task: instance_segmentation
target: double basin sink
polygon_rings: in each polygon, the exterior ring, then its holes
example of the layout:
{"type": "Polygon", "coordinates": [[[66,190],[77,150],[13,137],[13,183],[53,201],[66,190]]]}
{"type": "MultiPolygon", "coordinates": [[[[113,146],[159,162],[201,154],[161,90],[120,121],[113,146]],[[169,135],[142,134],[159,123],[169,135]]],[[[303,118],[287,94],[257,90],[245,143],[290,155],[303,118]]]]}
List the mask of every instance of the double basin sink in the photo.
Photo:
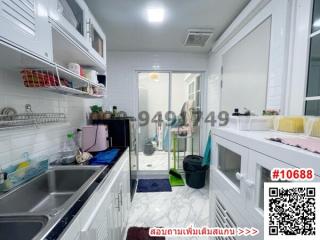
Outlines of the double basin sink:
{"type": "Polygon", "coordinates": [[[103,170],[103,167],[87,166],[69,166],[65,167],[57,167],[51,168],[45,173],[18,187],[7,193],[0,195],[0,239],[28,240],[35,239],[43,239],[59,221],[80,197],[93,183],[103,170]]]}

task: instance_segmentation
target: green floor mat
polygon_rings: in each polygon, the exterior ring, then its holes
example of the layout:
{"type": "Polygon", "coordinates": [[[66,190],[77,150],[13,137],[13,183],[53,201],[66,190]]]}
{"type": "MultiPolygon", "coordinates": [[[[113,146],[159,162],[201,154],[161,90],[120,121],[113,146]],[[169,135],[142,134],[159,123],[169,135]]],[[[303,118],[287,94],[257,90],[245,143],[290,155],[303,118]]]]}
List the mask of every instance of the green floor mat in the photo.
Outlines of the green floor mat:
{"type": "Polygon", "coordinates": [[[185,184],[183,179],[175,177],[175,176],[170,175],[169,178],[170,185],[173,187],[178,186],[184,186],[185,184]]]}

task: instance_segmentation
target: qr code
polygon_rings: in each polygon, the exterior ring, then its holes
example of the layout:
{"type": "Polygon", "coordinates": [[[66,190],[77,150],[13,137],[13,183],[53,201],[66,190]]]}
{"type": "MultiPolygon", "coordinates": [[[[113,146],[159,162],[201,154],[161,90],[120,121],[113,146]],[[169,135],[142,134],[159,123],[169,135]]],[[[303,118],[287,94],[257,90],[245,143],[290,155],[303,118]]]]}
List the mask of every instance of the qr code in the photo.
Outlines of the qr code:
{"type": "Polygon", "coordinates": [[[283,183],[275,182],[273,183],[265,183],[265,199],[264,214],[265,222],[264,227],[265,239],[311,239],[309,240],[319,239],[320,228],[319,224],[320,213],[317,217],[317,212],[320,212],[318,200],[320,193],[319,183],[310,182],[304,183],[283,183]]]}

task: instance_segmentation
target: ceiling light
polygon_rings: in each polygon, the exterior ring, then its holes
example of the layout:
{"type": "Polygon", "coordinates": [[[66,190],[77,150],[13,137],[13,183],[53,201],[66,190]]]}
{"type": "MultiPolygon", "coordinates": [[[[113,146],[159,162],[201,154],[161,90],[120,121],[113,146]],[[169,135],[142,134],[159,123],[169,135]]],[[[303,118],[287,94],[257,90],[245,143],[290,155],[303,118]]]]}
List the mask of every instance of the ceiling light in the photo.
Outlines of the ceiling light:
{"type": "Polygon", "coordinates": [[[157,82],[158,80],[159,82],[159,74],[156,72],[152,72],[149,74],[149,78],[152,80],[157,82]]]}
{"type": "Polygon", "coordinates": [[[147,9],[147,13],[148,21],[151,23],[159,23],[163,22],[164,18],[164,16],[165,12],[163,8],[149,8],[151,9],[147,9]]]}

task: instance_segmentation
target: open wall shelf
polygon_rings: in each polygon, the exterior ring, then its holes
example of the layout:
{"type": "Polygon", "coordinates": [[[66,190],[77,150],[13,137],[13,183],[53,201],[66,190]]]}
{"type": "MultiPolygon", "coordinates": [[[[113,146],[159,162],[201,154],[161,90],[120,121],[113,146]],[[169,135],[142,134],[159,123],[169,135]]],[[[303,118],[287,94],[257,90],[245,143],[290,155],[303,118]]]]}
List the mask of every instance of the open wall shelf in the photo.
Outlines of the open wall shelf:
{"type": "Polygon", "coordinates": [[[105,88],[97,84],[93,83],[86,79],[73,73],[66,69],[57,65],[48,69],[33,69],[30,68],[21,70],[21,76],[24,83],[25,87],[32,88],[37,88],[62,94],[69,95],[86,98],[101,98],[104,96],[104,92],[105,88]]]}
{"type": "Polygon", "coordinates": [[[93,58],[89,53],[88,55],[88,49],[86,49],[79,44],[67,34],[56,24],[52,20],[52,26],[53,48],[53,60],[57,63],[62,66],[67,66],[67,64],[71,62],[75,62],[85,67],[89,67],[93,69],[102,74],[104,74],[106,70],[104,66],[93,58]]]}
{"type": "Polygon", "coordinates": [[[16,71],[21,73],[25,86],[31,88],[36,88],[50,91],[62,94],[75,96],[85,98],[103,98],[105,89],[105,87],[92,82],[85,78],[74,73],[60,65],[46,60],[25,51],[0,40],[0,54],[5,57],[0,58],[0,67],[12,71],[16,71]]]}

